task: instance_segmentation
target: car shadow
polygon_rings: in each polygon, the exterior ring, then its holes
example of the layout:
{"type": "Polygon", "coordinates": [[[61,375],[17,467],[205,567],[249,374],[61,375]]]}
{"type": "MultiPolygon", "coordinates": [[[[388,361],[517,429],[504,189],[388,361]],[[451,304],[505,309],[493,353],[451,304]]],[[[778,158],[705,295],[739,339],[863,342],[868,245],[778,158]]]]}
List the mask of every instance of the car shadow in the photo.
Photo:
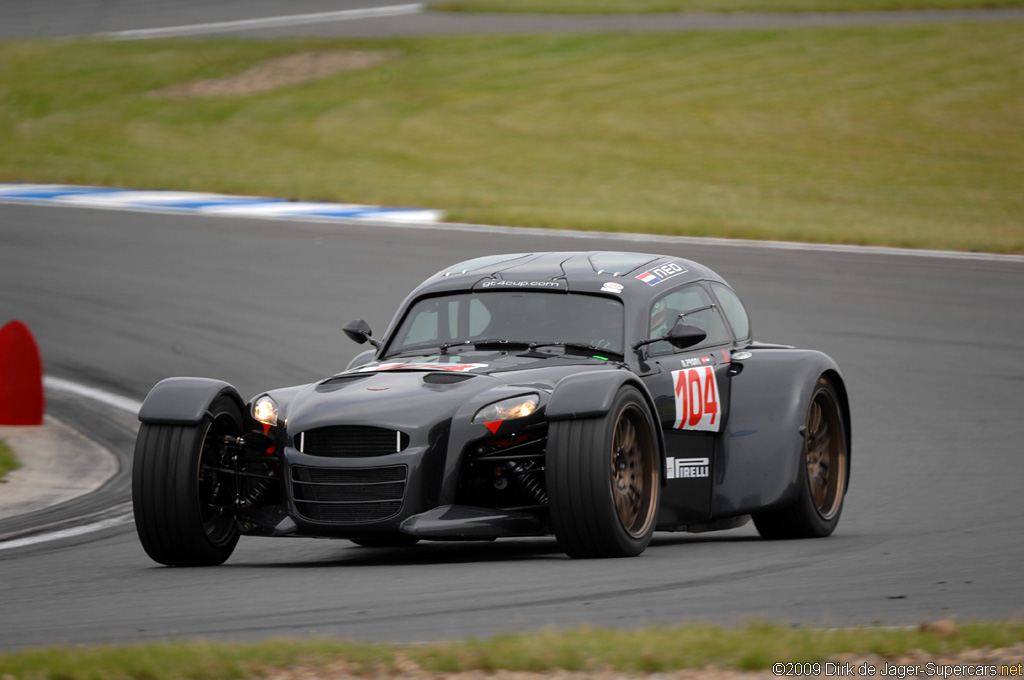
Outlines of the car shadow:
{"type": "Polygon", "coordinates": [[[745,535],[731,533],[727,531],[721,532],[697,533],[684,533],[686,532],[654,534],[648,549],[656,548],[660,546],[666,546],[690,544],[764,542],[763,538],[757,535],[745,535]]]}
{"type": "MultiPolygon", "coordinates": [[[[308,569],[342,566],[358,567],[421,565],[446,565],[501,562],[571,561],[553,537],[503,539],[492,541],[425,541],[410,547],[363,547],[342,539],[337,539],[338,548],[328,553],[295,558],[293,551],[288,553],[292,560],[249,562],[239,555],[221,567],[308,569]]],[[[724,532],[719,534],[664,533],[654,535],[648,550],[674,546],[706,544],[730,544],[760,542],[765,540],[755,535],[740,535],[724,532]]]]}
{"type": "Polygon", "coordinates": [[[553,537],[530,539],[509,539],[493,541],[451,541],[441,542],[425,541],[411,547],[362,547],[342,539],[337,540],[338,549],[328,554],[285,561],[256,563],[229,560],[224,567],[271,568],[321,568],[335,566],[388,566],[464,564],[498,562],[530,561],[567,558],[553,537]]]}

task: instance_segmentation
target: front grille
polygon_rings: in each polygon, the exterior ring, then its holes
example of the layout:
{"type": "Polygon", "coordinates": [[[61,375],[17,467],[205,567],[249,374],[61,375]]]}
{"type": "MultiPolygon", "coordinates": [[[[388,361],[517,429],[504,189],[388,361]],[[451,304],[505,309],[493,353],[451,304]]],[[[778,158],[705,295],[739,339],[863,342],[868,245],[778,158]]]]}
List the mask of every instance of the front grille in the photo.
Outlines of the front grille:
{"type": "Polygon", "coordinates": [[[397,514],[402,506],[401,500],[392,502],[376,504],[372,506],[335,506],[331,505],[319,506],[312,506],[312,516],[307,517],[312,520],[321,522],[340,523],[366,523],[384,520],[397,514]]]}
{"type": "Polygon", "coordinates": [[[405,480],[406,468],[403,464],[385,467],[346,469],[342,468],[319,468],[300,466],[292,466],[292,475],[294,480],[303,483],[329,485],[372,485],[393,482],[401,482],[405,480]]]}
{"type": "Polygon", "coordinates": [[[315,456],[340,458],[367,457],[386,455],[402,451],[408,444],[408,436],[398,431],[379,427],[346,425],[322,427],[306,431],[295,437],[296,447],[300,452],[315,456]]]}
{"type": "Polygon", "coordinates": [[[400,465],[376,468],[346,469],[293,466],[291,470],[291,480],[296,507],[300,515],[314,521],[338,523],[353,523],[379,521],[395,516],[401,509],[406,488],[407,466],[400,465]]]}

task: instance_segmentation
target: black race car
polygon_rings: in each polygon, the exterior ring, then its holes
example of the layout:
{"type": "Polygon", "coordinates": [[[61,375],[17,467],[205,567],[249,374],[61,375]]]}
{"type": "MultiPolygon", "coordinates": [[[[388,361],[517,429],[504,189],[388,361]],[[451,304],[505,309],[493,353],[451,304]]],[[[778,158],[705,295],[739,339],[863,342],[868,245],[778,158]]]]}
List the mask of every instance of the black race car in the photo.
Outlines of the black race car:
{"type": "Polygon", "coordinates": [[[168,378],[152,388],[139,413],[141,424],[134,456],[133,499],[137,531],[147,553],[158,563],[181,566],[222,564],[242,535],[342,537],[364,546],[406,546],[424,540],[476,540],[553,534],[570,557],[632,557],[644,551],[654,530],[697,532],[737,527],[751,519],[765,538],[821,537],[831,534],[838,522],[849,477],[851,430],[848,396],[837,365],[821,352],[753,342],[748,316],[735,292],[716,273],[692,261],[649,254],[611,252],[500,254],[463,262],[431,276],[408,296],[379,340],[363,320],[345,326],[348,337],[374,347],[353,359],[346,371],[311,384],[272,390],[245,402],[230,384],[206,378],[168,378]]]}

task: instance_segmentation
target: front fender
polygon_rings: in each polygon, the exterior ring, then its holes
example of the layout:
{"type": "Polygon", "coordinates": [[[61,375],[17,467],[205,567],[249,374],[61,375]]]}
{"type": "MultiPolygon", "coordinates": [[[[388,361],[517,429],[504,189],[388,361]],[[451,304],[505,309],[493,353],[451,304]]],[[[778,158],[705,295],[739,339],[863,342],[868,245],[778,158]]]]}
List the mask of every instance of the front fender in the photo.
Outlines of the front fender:
{"type": "MultiPolygon", "coordinates": [[[[646,386],[635,374],[624,370],[596,370],[570,375],[557,383],[546,408],[546,419],[556,420],[603,417],[608,413],[619,390],[626,384],[637,388],[645,400],[654,426],[662,468],[664,472],[665,446],[664,435],[659,423],[653,398],[646,386]]],[[[661,478],[664,485],[666,478],[662,473],[661,478]]]]}
{"type": "Polygon", "coordinates": [[[359,353],[349,362],[345,370],[347,372],[370,363],[374,360],[377,350],[376,348],[371,349],[359,353]]]}
{"type": "Polygon", "coordinates": [[[212,402],[223,394],[232,398],[244,412],[244,403],[236,388],[226,382],[212,379],[191,377],[174,377],[162,380],[153,387],[145,399],[139,412],[138,417],[141,422],[151,424],[191,425],[201,422],[206,415],[212,402]]]}

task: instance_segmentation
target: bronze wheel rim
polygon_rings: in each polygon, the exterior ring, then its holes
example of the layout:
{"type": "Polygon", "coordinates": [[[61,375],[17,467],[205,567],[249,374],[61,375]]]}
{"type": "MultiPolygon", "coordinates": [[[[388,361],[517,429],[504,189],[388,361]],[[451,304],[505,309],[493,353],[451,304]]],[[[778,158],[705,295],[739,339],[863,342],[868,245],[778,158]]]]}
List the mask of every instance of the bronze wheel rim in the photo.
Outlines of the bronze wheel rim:
{"type": "Polygon", "coordinates": [[[611,446],[611,488],[617,514],[623,526],[632,537],[639,538],[648,532],[654,520],[659,492],[655,447],[651,433],[643,414],[638,407],[630,405],[619,414],[614,427],[611,446]]]}
{"type": "Polygon", "coordinates": [[[819,389],[813,398],[807,416],[805,453],[807,474],[812,500],[819,515],[826,521],[836,516],[840,508],[845,487],[846,467],[846,447],[838,407],[830,391],[819,389]]]}

